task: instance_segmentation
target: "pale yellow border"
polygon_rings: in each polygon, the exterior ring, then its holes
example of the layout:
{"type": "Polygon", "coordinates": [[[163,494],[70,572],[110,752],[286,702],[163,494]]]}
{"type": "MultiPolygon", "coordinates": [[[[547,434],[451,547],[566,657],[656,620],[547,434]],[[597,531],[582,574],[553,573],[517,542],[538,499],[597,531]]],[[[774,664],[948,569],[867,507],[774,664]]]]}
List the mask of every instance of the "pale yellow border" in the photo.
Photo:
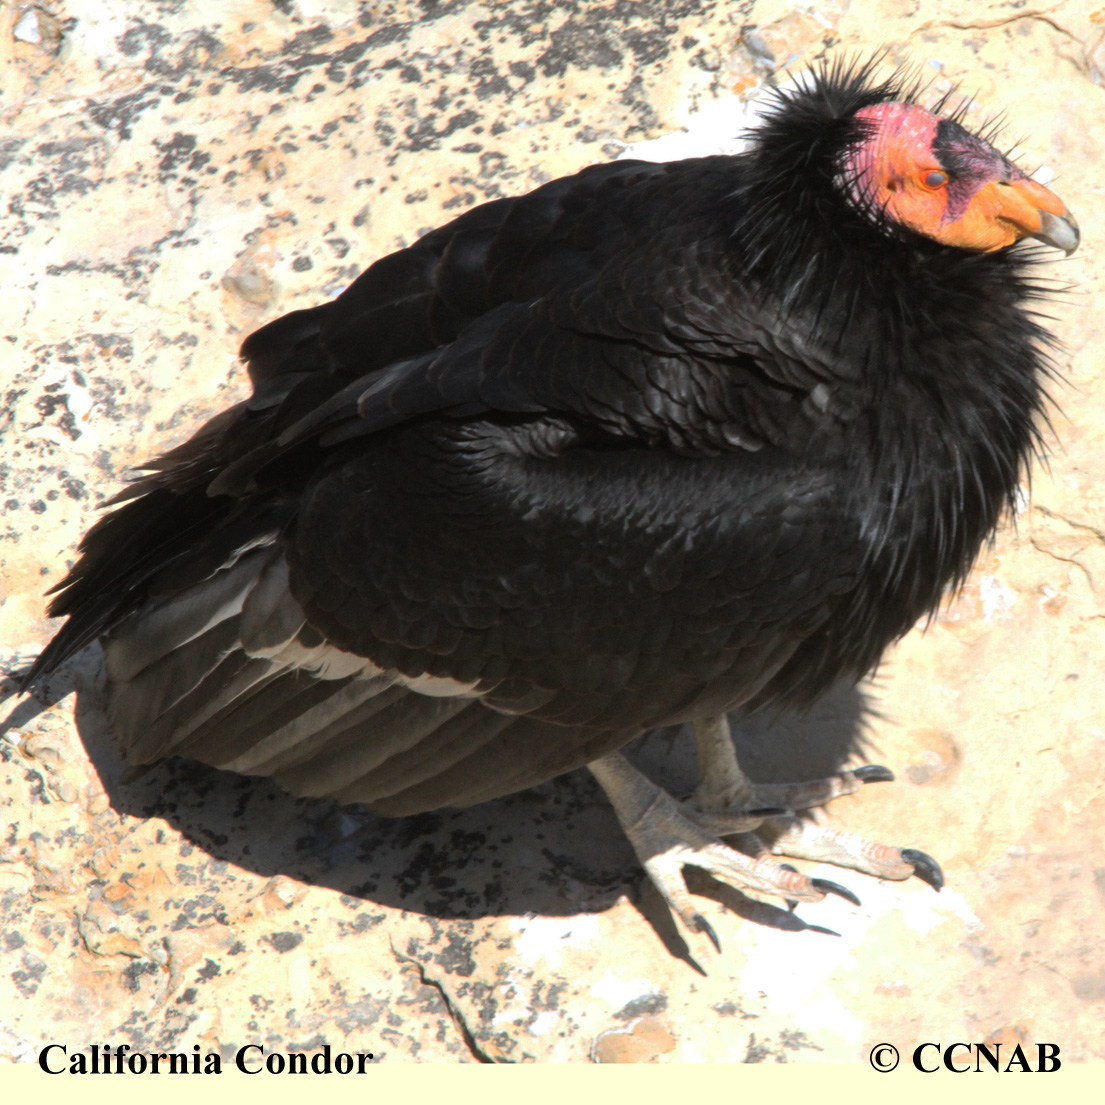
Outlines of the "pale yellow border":
{"type": "Polygon", "coordinates": [[[454,1105],[492,1105],[499,1101],[537,1105],[546,1101],[567,1105],[594,1100],[610,1105],[678,1104],[682,1101],[749,1101],[751,1093],[776,1101],[782,1093],[795,1100],[903,1105],[966,1102],[977,1105],[980,1095],[1000,1094],[1001,1105],[1038,1104],[1042,1096],[1061,1095],[1065,1101],[1093,1101],[1105,1098],[1105,1063],[1063,1065],[1058,1072],[1030,1077],[984,1073],[991,1081],[984,1083],[975,1072],[921,1074],[904,1067],[883,1075],[864,1065],[824,1064],[744,1064],[608,1066],[550,1064],[489,1068],[474,1065],[393,1064],[381,1064],[364,1076],[246,1076],[226,1066],[220,1076],[45,1075],[35,1064],[0,1065],[0,1099],[25,1105],[62,1098],[91,1105],[157,1101],[158,1105],[215,1105],[223,1101],[242,1105],[243,1094],[256,1095],[270,1105],[309,1105],[321,1093],[338,1101],[454,1105]],[[619,1103],[611,1094],[625,1095],[619,1103]]]}

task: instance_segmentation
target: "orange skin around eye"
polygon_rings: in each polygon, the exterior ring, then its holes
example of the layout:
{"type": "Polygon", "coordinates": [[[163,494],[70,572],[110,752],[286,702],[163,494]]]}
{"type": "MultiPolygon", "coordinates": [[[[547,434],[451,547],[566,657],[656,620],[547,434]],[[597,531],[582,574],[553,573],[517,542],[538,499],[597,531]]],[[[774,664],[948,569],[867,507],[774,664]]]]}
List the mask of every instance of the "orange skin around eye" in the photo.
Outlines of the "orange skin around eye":
{"type": "Polygon", "coordinates": [[[917,105],[890,103],[863,109],[856,116],[874,126],[871,137],[856,149],[852,165],[859,188],[894,221],[945,245],[981,252],[999,250],[1026,236],[1038,234],[1042,228],[1042,211],[1063,218],[1070,217],[1065,205],[1054,193],[1031,179],[989,147],[979,144],[992,155],[985,170],[981,165],[970,175],[940,184],[937,176],[948,176],[933,149],[940,119],[917,105]],[[949,201],[952,187],[960,190],[960,202],[953,204],[949,201]]]}

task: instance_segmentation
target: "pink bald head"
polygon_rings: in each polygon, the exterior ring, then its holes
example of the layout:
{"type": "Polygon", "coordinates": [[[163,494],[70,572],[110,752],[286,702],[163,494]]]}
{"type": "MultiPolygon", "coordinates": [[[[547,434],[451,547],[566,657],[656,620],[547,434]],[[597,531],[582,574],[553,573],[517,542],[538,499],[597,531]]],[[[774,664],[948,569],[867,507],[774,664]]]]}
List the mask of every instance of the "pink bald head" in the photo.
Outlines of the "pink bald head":
{"type": "Polygon", "coordinates": [[[979,251],[998,250],[1027,235],[1041,236],[1041,229],[1054,223],[1047,215],[1070,219],[1064,204],[1052,192],[1033,181],[996,149],[952,120],[944,119],[915,104],[893,102],[873,105],[857,111],[855,118],[865,123],[868,134],[851,149],[842,166],[849,187],[856,199],[881,211],[888,220],[947,245],[979,251]]]}

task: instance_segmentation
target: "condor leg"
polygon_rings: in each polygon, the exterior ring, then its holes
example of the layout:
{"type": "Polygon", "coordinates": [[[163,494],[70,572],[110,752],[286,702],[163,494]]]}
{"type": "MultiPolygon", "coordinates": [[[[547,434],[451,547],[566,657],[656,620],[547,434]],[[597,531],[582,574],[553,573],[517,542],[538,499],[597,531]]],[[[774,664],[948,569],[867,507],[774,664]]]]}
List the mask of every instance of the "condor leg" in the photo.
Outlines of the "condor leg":
{"type": "Polygon", "coordinates": [[[777,806],[787,813],[762,819],[755,841],[739,840],[754,854],[769,854],[829,863],[881,878],[901,881],[915,875],[939,891],[944,879],[938,863],[921,850],[883,845],[794,816],[796,812],[822,806],[838,796],[854,793],[868,783],[893,781],[894,774],[881,765],[865,765],[824,778],[796,783],[756,784],[746,777],[737,761],[727,719],[723,716],[696,722],[694,729],[699,762],[699,782],[689,802],[696,808],[695,822],[719,836],[746,834],[747,809],[777,806]]]}
{"type": "Polygon", "coordinates": [[[915,874],[939,890],[943,880],[937,863],[921,851],[873,844],[851,834],[836,832],[795,817],[795,811],[819,806],[838,796],[854,792],[866,783],[893,779],[888,769],[871,765],[819,780],[790,784],[754,784],[739,767],[725,717],[701,721],[694,727],[699,758],[699,782],[689,800],[679,801],[632,766],[621,753],[612,753],[587,765],[606,793],[645,870],[671,910],[691,932],[704,933],[718,946],[717,936],[695,905],[683,879],[684,866],[700,867],[717,880],[755,897],[776,897],[788,902],[814,902],[833,892],[857,904],[859,899],[844,887],[828,880],[808,877],[774,857],[801,858],[832,863],[883,878],[904,879],[915,874]],[[741,851],[720,840],[722,836],[734,836],[741,851]]]}

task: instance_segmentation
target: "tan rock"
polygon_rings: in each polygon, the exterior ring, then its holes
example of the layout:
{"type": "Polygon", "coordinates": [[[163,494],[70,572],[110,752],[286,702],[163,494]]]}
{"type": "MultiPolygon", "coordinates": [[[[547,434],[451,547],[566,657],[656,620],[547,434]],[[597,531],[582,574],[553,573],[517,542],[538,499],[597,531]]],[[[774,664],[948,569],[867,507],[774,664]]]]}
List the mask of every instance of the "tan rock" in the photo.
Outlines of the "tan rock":
{"type": "MultiPolygon", "coordinates": [[[[1084,249],[1049,271],[1077,289],[1054,305],[1062,447],[953,605],[890,654],[870,689],[879,711],[858,734],[859,699],[844,689],[806,719],[748,726],[741,752],[753,774],[778,777],[792,759],[819,773],[865,744],[900,780],[835,803],[833,825],[934,853],[946,867],[946,891],[819,871],[856,889],[862,908],[834,899],[790,914],[693,881],[726,951],[686,950],[592,785],[580,776],[480,809],[394,823],[283,796],[271,786],[176,762],[128,776],[101,714],[94,651],[51,678],[45,698],[5,701],[1,751],[0,932],[0,1057],[32,1063],[43,1040],[131,1042],[134,1047],[366,1050],[385,1060],[861,1062],[877,1041],[907,1050],[928,1039],[1062,1043],[1064,1062],[1100,1058],[1105,976],[1101,693],[1105,535],[1102,230],[1100,103],[1105,29],[1093,4],[1063,0],[1040,9],[954,1],[728,5],[471,3],[451,5],[310,0],[154,5],[142,0],[55,0],[49,5],[0,5],[0,191],[3,195],[0,318],[0,659],[15,669],[49,637],[43,590],[57,582],[101,501],[120,487],[128,466],[172,445],[246,390],[235,348],[262,321],[334,295],[373,259],[481,200],[515,192],[694,122],[693,110],[750,92],[775,67],[877,46],[932,77],[932,98],[960,83],[977,97],[969,122],[1005,110],[1028,165],[1047,168],[1084,229],[1084,249]]],[[[661,734],[640,755],[667,778],[690,779],[686,747],[661,734]]]]}

